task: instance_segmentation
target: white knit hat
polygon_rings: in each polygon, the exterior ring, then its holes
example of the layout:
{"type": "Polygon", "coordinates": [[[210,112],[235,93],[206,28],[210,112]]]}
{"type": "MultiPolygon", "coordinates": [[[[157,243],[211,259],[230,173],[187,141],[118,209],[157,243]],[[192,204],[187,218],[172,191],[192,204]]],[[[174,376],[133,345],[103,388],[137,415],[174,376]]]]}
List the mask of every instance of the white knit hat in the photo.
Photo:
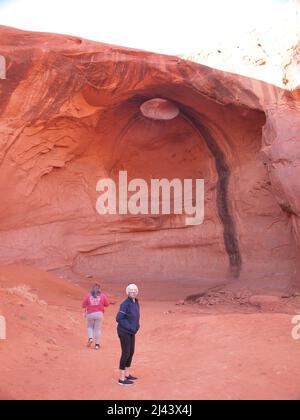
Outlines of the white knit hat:
{"type": "Polygon", "coordinates": [[[138,293],[139,291],[138,286],[134,284],[131,284],[127,286],[126,291],[127,295],[130,295],[128,294],[134,292],[138,293]]]}

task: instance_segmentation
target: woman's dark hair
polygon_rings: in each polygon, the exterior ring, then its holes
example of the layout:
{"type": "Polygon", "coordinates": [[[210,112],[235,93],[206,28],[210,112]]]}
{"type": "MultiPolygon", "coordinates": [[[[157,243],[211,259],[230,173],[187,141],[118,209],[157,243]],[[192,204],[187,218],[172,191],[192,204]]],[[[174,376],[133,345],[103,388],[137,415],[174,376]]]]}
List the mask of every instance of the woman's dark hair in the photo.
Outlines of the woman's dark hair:
{"type": "Polygon", "coordinates": [[[94,284],[94,285],[91,291],[91,295],[95,298],[99,297],[98,296],[101,292],[100,285],[98,284],[94,284]]]}

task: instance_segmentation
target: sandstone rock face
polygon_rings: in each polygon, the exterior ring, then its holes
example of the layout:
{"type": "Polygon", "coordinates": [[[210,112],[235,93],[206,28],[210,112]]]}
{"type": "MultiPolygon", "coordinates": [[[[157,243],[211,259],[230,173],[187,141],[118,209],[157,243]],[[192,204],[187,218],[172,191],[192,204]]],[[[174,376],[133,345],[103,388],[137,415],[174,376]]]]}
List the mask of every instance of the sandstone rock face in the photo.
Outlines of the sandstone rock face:
{"type": "Polygon", "coordinates": [[[296,273],[300,247],[300,147],[299,90],[289,91],[263,82],[214,69],[175,57],[165,56],[96,43],[72,37],[26,32],[0,27],[0,54],[6,58],[7,78],[0,81],[0,182],[1,198],[0,263],[20,262],[37,265],[48,270],[65,270],[81,275],[93,275],[105,279],[129,281],[185,281],[214,284],[226,279],[259,279],[267,284],[286,285],[296,273]],[[154,178],[205,179],[205,220],[202,225],[187,227],[181,215],[114,215],[101,216],[96,212],[97,182],[102,178],[117,179],[120,170],[127,170],[129,179],[140,178],[149,181],[154,178]]]}

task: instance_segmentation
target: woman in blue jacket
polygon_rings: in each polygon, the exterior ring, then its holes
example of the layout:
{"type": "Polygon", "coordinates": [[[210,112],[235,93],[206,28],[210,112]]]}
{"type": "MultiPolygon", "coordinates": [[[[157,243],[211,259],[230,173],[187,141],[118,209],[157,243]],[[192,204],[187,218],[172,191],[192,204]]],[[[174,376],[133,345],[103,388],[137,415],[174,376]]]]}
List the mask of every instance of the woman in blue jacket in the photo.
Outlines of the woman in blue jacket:
{"type": "Polygon", "coordinates": [[[134,381],[138,379],[130,374],[129,369],[131,366],[132,360],[135,350],[135,336],[140,327],[140,309],[139,302],[137,298],[138,294],[138,287],[134,284],[130,284],[126,289],[126,291],[128,298],[121,304],[120,309],[117,315],[116,320],[118,324],[117,330],[121,345],[122,351],[120,362],[120,377],[118,383],[121,385],[133,385],[134,381]]]}

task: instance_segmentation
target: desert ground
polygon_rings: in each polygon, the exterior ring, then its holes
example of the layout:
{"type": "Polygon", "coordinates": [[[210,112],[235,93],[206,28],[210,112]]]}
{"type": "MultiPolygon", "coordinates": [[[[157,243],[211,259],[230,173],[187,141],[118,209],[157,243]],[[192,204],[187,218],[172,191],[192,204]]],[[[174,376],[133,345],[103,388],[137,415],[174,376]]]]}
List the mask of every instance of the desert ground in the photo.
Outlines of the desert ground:
{"type": "Polygon", "coordinates": [[[137,337],[137,347],[132,372],[140,378],[133,387],[118,387],[118,365],[120,354],[115,318],[119,306],[124,296],[122,282],[111,284],[102,281],[102,287],[112,303],[105,314],[101,351],[86,348],[86,324],[81,307],[81,302],[93,279],[84,279],[77,284],[32,267],[20,265],[10,265],[0,267],[0,305],[7,322],[7,340],[0,341],[0,370],[1,374],[0,399],[35,399],[133,400],[142,399],[193,399],[291,399],[298,400],[300,396],[300,341],[292,339],[292,317],[300,306],[300,296],[289,298],[283,303],[275,298],[261,296],[261,306],[244,303],[240,291],[237,299],[217,299],[216,296],[233,296],[220,288],[215,297],[207,298],[204,304],[181,302],[184,292],[190,295],[197,292],[195,286],[172,284],[165,286],[158,283],[141,287],[140,298],[142,313],[141,330],[137,337]]]}

